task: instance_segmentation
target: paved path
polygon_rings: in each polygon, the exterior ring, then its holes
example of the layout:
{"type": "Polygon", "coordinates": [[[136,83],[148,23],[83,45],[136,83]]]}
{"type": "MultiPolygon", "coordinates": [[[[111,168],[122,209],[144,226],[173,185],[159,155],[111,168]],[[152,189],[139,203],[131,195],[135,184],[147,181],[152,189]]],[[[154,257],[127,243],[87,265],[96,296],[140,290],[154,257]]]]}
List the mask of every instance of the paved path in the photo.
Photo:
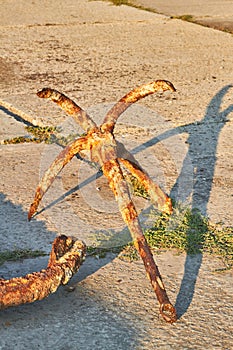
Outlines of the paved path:
{"type": "Polygon", "coordinates": [[[210,0],[192,0],[188,1],[184,0],[172,0],[168,1],[158,0],[133,0],[132,3],[143,6],[143,7],[157,11],[159,13],[165,14],[169,16],[178,16],[191,15],[196,22],[203,24],[210,27],[222,30],[233,32],[233,2],[228,0],[220,0],[216,1],[210,0]]]}

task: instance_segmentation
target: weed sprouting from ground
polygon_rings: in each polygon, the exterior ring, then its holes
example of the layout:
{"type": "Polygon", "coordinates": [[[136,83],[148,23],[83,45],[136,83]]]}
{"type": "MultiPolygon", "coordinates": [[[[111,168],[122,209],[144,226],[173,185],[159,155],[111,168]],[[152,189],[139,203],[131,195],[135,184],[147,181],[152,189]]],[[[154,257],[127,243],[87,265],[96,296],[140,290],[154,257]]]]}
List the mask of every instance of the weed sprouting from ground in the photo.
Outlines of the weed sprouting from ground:
{"type": "Polygon", "coordinates": [[[191,211],[190,209],[186,209],[180,210],[180,208],[175,208],[173,215],[169,216],[164,214],[158,214],[154,211],[151,215],[155,217],[155,221],[153,227],[145,231],[146,236],[151,246],[158,247],[162,249],[171,249],[175,248],[181,251],[185,251],[189,254],[194,254],[199,253],[202,251],[205,238],[205,235],[208,230],[208,220],[202,216],[198,211],[191,211]]]}
{"type": "MultiPolygon", "coordinates": [[[[175,251],[175,253],[180,254],[184,252],[190,255],[202,254],[205,253],[214,255],[220,257],[224,263],[227,270],[233,268],[233,227],[226,227],[220,223],[216,224],[211,223],[208,218],[204,216],[197,210],[192,209],[175,204],[173,215],[162,214],[155,210],[151,211],[150,215],[151,228],[144,230],[145,236],[152,251],[158,253],[162,251],[171,250],[175,251]]],[[[117,253],[122,260],[133,261],[140,258],[132,242],[124,246],[120,246],[113,248],[105,248],[101,247],[104,241],[100,240],[98,247],[89,247],[88,251],[90,255],[96,255],[99,257],[105,256],[107,252],[117,253]]],[[[137,194],[139,189],[136,189],[134,194],[137,194]]],[[[140,196],[143,192],[140,187],[140,196]]],[[[104,242],[106,245],[106,236],[104,242]]]]}
{"type": "Polygon", "coordinates": [[[171,19],[178,19],[189,22],[195,22],[195,19],[192,15],[186,14],[178,16],[171,16],[171,19]]]}
{"type": "Polygon", "coordinates": [[[72,141],[76,138],[80,136],[79,134],[72,134],[65,137],[60,134],[60,129],[56,127],[50,126],[45,127],[35,126],[27,126],[26,125],[25,130],[32,135],[20,136],[13,138],[4,140],[1,144],[9,144],[30,143],[40,143],[45,142],[43,143],[50,144],[55,143],[63,147],[65,147],[68,143],[72,141]]]}
{"type": "MultiPolygon", "coordinates": [[[[220,223],[216,224],[211,223],[209,219],[201,214],[199,210],[195,209],[192,210],[179,204],[174,202],[173,205],[174,210],[172,215],[162,214],[155,210],[151,210],[150,217],[152,224],[152,228],[146,229],[144,233],[151,248],[157,250],[164,250],[173,249],[180,253],[185,252],[190,255],[206,253],[214,254],[222,258],[227,268],[233,267],[233,227],[227,227],[220,223]]],[[[127,178],[133,189],[133,194],[144,198],[148,200],[148,194],[141,184],[132,176],[127,178]]],[[[122,256],[126,256],[127,259],[134,259],[137,255],[132,244],[129,244],[123,251],[122,256]]]]}
{"type": "Polygon", "coordinates": [[[144,232],[151,248],[162,249],[175,249],[181,252],[185,252],[188,254],[211,253],[221,257],[228,268],[233,267],[233,227],[225,227],[221,224],[213,224],[197,210],[193,210],[186,208],[181,209],[177,207],[175,207],[173,215],[169,216],[164,214],[159,214],[156,212],[152,212],[151,216],[154,216],[154,226],[144,232]]]}
{"type": "Polygon", "coordinates": [[[111,0],[112,3],[117,6],[124,5],[129,5],[129,1],[127,0],[111,0]]]}
{"type": "MultiPolygon", "coordinates": [[[[129,0],[102,0],[111,3],[116,6],[119,6],[124,5],[136,8],[140,10],[149,11],[149,12],[158,13],[158,11],[156,9],[152,8],[148,7],[150,8],[140,5],[138,5],[129,0]]],[[[90,0],[93,1],[98,1],[96,0],[90,0]]]]}
{"type": "Polygon", "coordinates": [[[23,259],[34,258],[44,256],[46,255],[46,253],[40,250],[35,250],[35,251],[28,249],[19,249],[17,250],[0,252],[0,265],[4,264],[7,261],[17,261],[23,259]]]}

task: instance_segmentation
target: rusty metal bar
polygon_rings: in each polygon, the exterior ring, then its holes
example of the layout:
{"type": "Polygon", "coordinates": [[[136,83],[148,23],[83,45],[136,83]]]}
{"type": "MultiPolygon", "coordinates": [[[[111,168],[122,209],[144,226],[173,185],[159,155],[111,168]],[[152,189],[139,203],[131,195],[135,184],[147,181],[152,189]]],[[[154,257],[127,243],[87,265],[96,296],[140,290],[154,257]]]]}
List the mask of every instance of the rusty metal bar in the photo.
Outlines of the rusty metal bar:
{"type": "Polygon", "coordinates": [[[137,178],[140,183],[145,189],[149,195],[154,205],[155,204],[156,204],[159,210],[165,213],[170,214],[172,213],[172,204],[171,200],[160,187],[160,186],[153,182],[152,180],[144,170],[143,171],[135,164],[126,159],[120,158],[117,159],[129,170],[131,174],[137,178]]]}
{"type": "Polygon", "coordinates": [[[168,81],[164,80],[158,80],[145,84],[144,84],[132,90],[120,99],[109,111],[105,117],[103,123],[100,127],[102,131],[108,131],[113,132],[116,122],[119,117],[130,105],[147,96],[156,92],[161,91],[165,91],[169,90],[174,92],[176,90],[172,83],[168,81]]]}
{"type": "Polygon", "coordinates": [[[35,194],[34,199],[30,207],[28,214],[28,220],[30,221],[32,217],[36,212],[40,202],[43,196],[47,191],[59,173],[70,160],[77,154],[81,151],[88,148],[89,141],[86,137],[82,137],[72,142],[62,150],[53,162],[45,173],[37,187],[35,194]]]}
{"type": "Polygon", "coordinates": [[[67,284],[70,279],[78,270],[85,256],[86,250],[86,245],[80,241],[76,241],[69,237],[63,235],[56,238],[53,243],[47,268],[38,272],[29,274],[23,277],[13,278],[9,280],[0,279],[0,310],[12,306],[17,306],[21,304],[30,303],[42,299],[55,292],[61,284],[62,285],[67,284]]]}
{"type": "Polygon", "coordinates": [[[92,128],[96,127],[96,124],[84,110],[76,104],[76,103],[66,96],[58,91],[50,88],[45,88],[37,92],[37,96],[41,98],[46,98],[51,100],[57,104],[66,112],[73,117],[76,122],[82,127],[84,131],[87,131],[92,128]]]}
{"type": "Polygon", "coordinates": [[[174,323],[177,319],[176,310],[169,300],[159,271],[140,225],[135,207],[131,199],[127,183],[124,179],[119,163],[115,160],[112,160],[105,163],[102,168],[104,174],[108,179],[110,188],[112,189],[118,203],[121,214],[130,231],[134,244],[139,254],[143,261],[147,275],[156,294],[159,303],[161,316],[169,323],[174,323]]]}

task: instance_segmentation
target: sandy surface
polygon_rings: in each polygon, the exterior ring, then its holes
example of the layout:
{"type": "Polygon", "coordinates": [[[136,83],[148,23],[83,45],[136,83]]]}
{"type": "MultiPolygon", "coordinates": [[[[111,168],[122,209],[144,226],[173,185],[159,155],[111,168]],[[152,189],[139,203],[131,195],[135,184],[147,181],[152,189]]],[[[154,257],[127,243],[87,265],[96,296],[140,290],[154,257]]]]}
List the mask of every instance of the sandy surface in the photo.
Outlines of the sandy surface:
{"type": "MultiPolygon", "coordinates": [[[[221,221],[227,225],[232,225],[233,210],[232,151],[233,112],[232,97],[233,40],[230,34],[126,6],[115,7],[105,2],[78,0],[33,2],[8,0],[1,2],[0,36],[1,40],[0,59],[0,98],[49,125],[60,125],[64,133],[76,129],[74,123],[55,106],[37,98],[35,92],[46,85],[65,92],[88,111],[97,122],[101,121],[108,108],[129,90],[138,85],[156,79],[172,80],[177,89],[177,93],[151,96],[131,108],[119,120],[115,133],[118,140],[123,143],[156,181],[176,199],[191,207],[196,207],[215,222],[221,221]]],[[[176,305],[180,318],[176,325],[170,326],[160,320],[154,294],[146,278],[141,262],[127,263],[112,255],[102,259],[88,258],[72,282],[76,289],[72,294],[62,287],[56,294],[41,302],[1,312],[0,317],[1,334],[0,349],[47,349],[55,346],[60,349],[231,349],[233,340],[232,317],[232,271],[217,274],[216,270],[224,266],[217,258],[206,256],[187,257],[174,255],[169,251],[156,257],[170,297],[176,305]]],[[[31,222],[27,223],[27,212],[38,180],[60,149],[54,145],[21,144],[0,146],[1,179],[0,184],[0,238],[1,250],[20,248],[42,249],[49,253],[51,240],[59,233],[72,234],[89,243],[116,245],[129,240],[129,235],[120,217],[114,200],[103,177],[96,179],[96,169],[81,165],[76,158],[55,182],[40,207],[46,209],[31,222]]],[[[46,265],[46,257],[1,266],[0,276],[6,278],[41,269],[46,265]]],[[[0,139],[26,134],[21,122],[5,109],[0,108],[0,139]]],[[[142,210],[141,219],[145,226],[150,203],[136,199],[138,207],[142,210]]]]}

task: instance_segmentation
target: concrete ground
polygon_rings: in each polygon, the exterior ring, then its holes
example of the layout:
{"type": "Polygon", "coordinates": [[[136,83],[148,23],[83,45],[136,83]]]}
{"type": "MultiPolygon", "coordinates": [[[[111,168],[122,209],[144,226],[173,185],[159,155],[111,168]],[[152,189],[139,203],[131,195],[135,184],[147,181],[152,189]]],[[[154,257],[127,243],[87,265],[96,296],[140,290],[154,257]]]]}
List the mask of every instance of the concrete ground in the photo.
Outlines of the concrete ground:
{"type": "Polygon", "coordinates": [[[132,3],[157,12],[170,16],[183,16],[190,15],[195,22],[213,28],[226,31],[233,32],[233,2],[228,0],[220,0],[216,1],[210,0],[205,1],[201,0],[192,0],[188,1],[184,0],[172,0],[168,1],[158,0],[133,0],[132,3]]]}
{"type": "MultiPolygon", "coordinates": [[[[225,225],[232,226],[233,166],[232,156],[233,108],[232,100],[233,64],[232,57],[233,39],[231,34],[153,13],[126,6],[115,7],[108,2],[80,0],[30,2],[23,0],[0,0],[1,11],[0,26],[0,83],[1,99],[48,125],[59,125],[65,134],[74,131],[76,125],[54,105],[37,98],[35,92],[46,85],[64,92],[90,113],[97,122],[101,121],[108,108],[133,87],[155,79],[168,79],[177,87],[177,93],[151,96],[129,109],[119,120],[115,132],[116,138],[128,148],[156,182],[176,199],[191,207],[196,207],[214,222],[222,221],[225,225]]],[[[88,257],[70,284],[73,288],[61,287],[57,293],[40,302],[0,311],[0,349],[102,349],[231,349],[233,341],[233,302],[232,271],[221,271],[225,266],[218,257],[205,255],[194,256],[178,255],[173,252],[162,252],[155,256],[170,298],[177,308],[179,319],[172,327],[159,319],[156,298],[147,280],[141,261],[129,263],[110,253],[104,258],[88,257]]],[[[41,249],[48,253],[54,237],[59,234],[72,234],[90,244],[114,246],[129,241],[129,234],[122,221],[115,202],[105,180],[96,176],[96,170],[74,159],[57,179],[40,206],[45,209],[28,224],[27,212],[40,176],[60,150],[57,145],[30,144],[0,145],[0,251],[18,249],[41,249]]],[[[8,262],[0,267],[0,277],[5,279],[39,270],[46,266],[47,256],[18,262],[8,262]]],[[[0,103],[0,140],[26,134],[23,123],[0,103]]],[[[136,199],[142,223],[147,226],[147,214],[151,208],[149,202],[136,199]]],[[[204,16],[205,0],[199,8],[199,13],[184,11],[197,16],[204,16]]],[[[174,14],[161,9],[161,13],[174,14]]]]}

